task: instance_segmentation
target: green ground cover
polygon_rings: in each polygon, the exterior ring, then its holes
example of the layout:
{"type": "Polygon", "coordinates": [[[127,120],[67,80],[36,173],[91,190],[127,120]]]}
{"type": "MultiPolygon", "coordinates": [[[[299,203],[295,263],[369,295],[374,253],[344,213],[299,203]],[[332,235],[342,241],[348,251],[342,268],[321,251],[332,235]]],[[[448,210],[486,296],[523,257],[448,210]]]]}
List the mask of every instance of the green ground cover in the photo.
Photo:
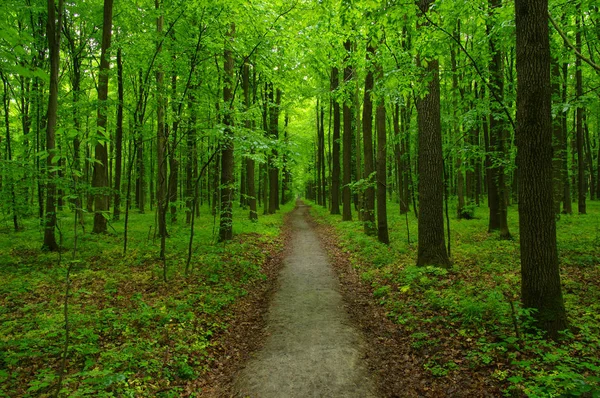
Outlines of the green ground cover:
{"type": "Polygon", "coordinates": [[[499,240],[496,234],[487,234],[487,207],[476,208],[476,220],[459,220],[452,216],[456,211],[450,207],[451,244],[453,267],[447,270],[430,267],[419,268],[415,266],[417,245],[417,221],[413,213],[408,214],[408,234],[406,216],[398,214],[396,204],[390,202],[388,209],[391,245],[388,247],[365,235],[360,221],[342,222],[339,216],[331,216],[326,209],[313,204],[312,213],[322,222],[334,225],[343,247],[351,253],[352,262],[363,282],[372,285],[374,298],[384,306],[388,317],[400,326],[403,332],[410,335],[413,352],[426,358],[423,369],[436,377],[450,377],[458,372],[471,372],[474,377],[489,377],[495,379],[507,396],[555,397],[562,396],[600,397],[600,216],[600,202],[588,202],[588,215],[562,215],[556,225],[564,295],[571,328],[558,343],[549,342],[529,328],[531,319],[527,311],[520,307],[520,274],[518,218],[516,204],[509,208],[509,224],[514,240],[499,240]]]}
{"type": "MultiPolygon", "coordinates": [[[[264,278],[261,267],[268,255],[281,248],[280,228],[283,223],[283,215],[294,206],[289,203],[279,214],[260,217],[258,224],[248,221],[247,211],[236,209],[234,216],[234,241],[225,244],[217,243],[218,223],[207,208],[201,208],[201,216],[197,219],[191,271],[188,277],[184,276],[190,228],[182,221],[168,226],[170,236],[167,240],[167,283],[163,283],[163,264],[158,258],[160,239],[154,236],[155,213],[131,214],[128,253],[122,256],[123,221],[112,222],[111,233],[100,236],[79,232],[77,254],[73,257],[74,237],[72,215],[67,213],[59,221],[64,246],[59,265],[59,254],[40,252],[43,233],[35,220],[26,221],[24,232],[9,232],[9,224],[0,227],[0,396],[49,396],[56,385],[65,337],[63,309],[67,268],[71,265],[71,293],[69,297],[70,344],[62,395],[77,396],[173,396],[189,394],[194,382],[210,368],[214,360],[213,354],[223,332],[228,326],[229,309],[236,300],[246,294],[248,286],[264,278]]],[[[91,231],[91,217],[87,216],[87,231],[91,231]]]]}

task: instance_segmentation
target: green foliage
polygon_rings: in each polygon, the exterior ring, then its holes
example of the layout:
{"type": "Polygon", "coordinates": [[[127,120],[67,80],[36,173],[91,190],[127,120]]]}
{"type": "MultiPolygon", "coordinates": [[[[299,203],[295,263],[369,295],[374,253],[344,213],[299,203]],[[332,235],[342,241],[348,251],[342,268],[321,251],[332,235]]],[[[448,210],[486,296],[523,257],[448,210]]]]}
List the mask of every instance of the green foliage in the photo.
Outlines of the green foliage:
{"type": "MultiPolygon", "coordinates": [[[[598,202],[590,202],[587,216],[562,215],[557,225],[558,242],[565,299],[573,332],[565,332],[559,342],[547,341],[542,333],[535,329],[531,310],[521,308],[519,300],[520,290],[518,231],[516,208],[509,208],[509,223],[516,238],[510,241],[500,240],[487,232],[487,218],[468,220],[451,219],[453,267],[448,270],[435,267],[415,267],[416,245],[407,242],[405,216],[391,213],[389,221],[392,242],[389,247],[377,244],[376,239],[365,235],[360,222],[342,222],[317,205],[310,210],[321,221],[335,225],[344,249],[351,253],[352,262],[363,282],[372,286],[374,298],[385,308],[388,315],[410,338],[410,345],[416,355],[429,355],[423,366],[432,376],[445,377],[454,372],[469,372],[494,380],[507,396],[556,397],[600,397],[600,359],[598,355],[600,351],[600,284],[600,265],[598,257],[598,202]]],[[[412,237],[417,236],[417,220],[409,213],[409,230],[412,237]]],[[[477,214],[486,214],[481,208],[477,214]]]]}
{"type": "MultiPolygon", "coordinates": [[[[270,252],[281,249],[279,234],[284,213],[292,209],[289,204],[279,215],[260,217],[258,224],[247,221],[241,210],[235,210],[235,232],[239,237],[227,244],[216,244],[211,227],[213,220],[208,208],[201,209],[194,245],[193,270],[188,278],[183,276],[190,228],[184,224],[169,225],[170,236],[167,242],[167,260],[170,272],[168,284],[162,282],[162,265],[158,258],[159,242],[148,235],[148,227],[154,224],[154,215],[131,214],[130,250],[125,258],[121,256],[122,221],[112,223],[118,235],[79,235],[78,261],[73,264],[71,274],[71,294],[69,298],[70,340],[66,376],[61,394],[72,396],[180,396],[183,386],[203,376],[212,365],[229,322],[230,308],[252,285],[265,279],[261,267],[270,252]]],[[[39,252],[37,240],[38,228],[33,220],[27,220],[25,231],[0,240],[0,319],[0,396],[45,396],[55,387],[65,333],[63,324],[64,274],[73,244],[72,230],[63,225],[64,237],[63,267],[57,267],[57,254],[39,252]]]]}

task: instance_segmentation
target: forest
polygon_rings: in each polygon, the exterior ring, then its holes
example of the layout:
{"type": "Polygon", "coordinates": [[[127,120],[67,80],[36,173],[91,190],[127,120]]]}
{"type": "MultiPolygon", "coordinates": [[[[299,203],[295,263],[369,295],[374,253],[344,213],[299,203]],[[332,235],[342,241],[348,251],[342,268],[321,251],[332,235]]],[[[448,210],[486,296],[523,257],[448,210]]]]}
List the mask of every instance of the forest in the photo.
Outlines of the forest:
{"type": "MultiPolygon", "coordinates": [[[[331,270],[341,325],[351,324],[360,344],[352,343],[378,397],[600,397],[600,5],[593,0],[412,0],[1,0],[0,17],[0,397],[164,397],[287,396],[245,391],[245,378],[276,334],[271,327],[290,272],[299,279],[308,263],[331,270]]],[[[371,396],[357,390],[352,394],[333,393],[318,355],[308,373],[324,383],[313,396],[371,396]]],[[[309,280],[288,302],[310,298],[322,286],[309,280]]]]}

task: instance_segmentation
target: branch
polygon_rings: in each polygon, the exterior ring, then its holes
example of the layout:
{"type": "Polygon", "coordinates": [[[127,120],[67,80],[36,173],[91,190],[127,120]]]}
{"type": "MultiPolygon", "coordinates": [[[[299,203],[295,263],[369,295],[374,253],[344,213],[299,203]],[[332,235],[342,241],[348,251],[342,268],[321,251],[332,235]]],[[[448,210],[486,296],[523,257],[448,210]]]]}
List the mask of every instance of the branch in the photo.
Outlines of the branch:
{"type": "Polygon", "coordinates": [[[560,28],[556,22],[553,18],[549,12],[548,17],[551,23],[556,30],[564,41],[565,44],[573,50],[577,57],[591,66],[595,70],[600,74],[600,65],[596,64],[591,60],[583,55],[569,40],[564,32],[560,28]]]}

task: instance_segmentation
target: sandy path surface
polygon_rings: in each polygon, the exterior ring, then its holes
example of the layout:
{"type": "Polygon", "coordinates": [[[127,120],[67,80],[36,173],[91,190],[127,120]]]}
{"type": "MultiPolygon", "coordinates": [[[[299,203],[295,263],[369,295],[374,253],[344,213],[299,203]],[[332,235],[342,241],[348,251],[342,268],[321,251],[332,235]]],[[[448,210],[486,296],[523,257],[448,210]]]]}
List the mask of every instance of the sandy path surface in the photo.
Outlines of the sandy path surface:
{"type": "Polygon", "coordinates": [[[284,266],[279,276],[279,286],[271,302],[266,326],[267,338],[263,347],[252,356],[235,380],[235,389],[239,397],[267,398],[320,397],[377,397],[376,390],[364,363],[364,343],[360,334],[353,326],[345,309],[339,290],[339,283],[330,265],[326,251],[322,247],[314,230],[307,221],[308,208],[300,203],[291,216],[292,228],[291,248],[284,260],[284,266]]]}

